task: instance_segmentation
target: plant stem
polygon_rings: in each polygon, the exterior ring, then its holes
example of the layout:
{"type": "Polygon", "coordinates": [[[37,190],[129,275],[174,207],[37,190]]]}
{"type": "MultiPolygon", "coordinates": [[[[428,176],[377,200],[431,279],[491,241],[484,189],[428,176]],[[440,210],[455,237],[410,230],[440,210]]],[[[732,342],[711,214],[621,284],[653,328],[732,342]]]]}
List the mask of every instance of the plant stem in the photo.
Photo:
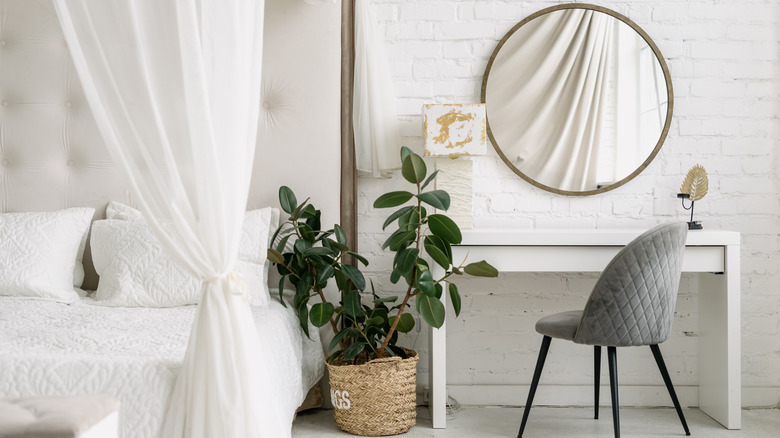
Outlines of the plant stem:
{"type": "MultiPolygon", "coordinates": [[[[418,249],[420,248],[420,244],[422,237],[422,227],[423,223],[422,212],[422,201],[417,197],[417,210],[419,218],[417,229],[416,234],[417,232],[416,247],[418,249]]],[[[418,196],[421,192],[420,185],[418,181],[417,186],[418,196]]],[[[415,268],[417,264],[415,260],[415,268]]]]}
{"type": "MultiPolygon", "coordinates": [[[[380,359],[383,355],[389,342],[393,335],[400,320],[400,316],[402,315],[407,304],[409,299],[414,295],[412,293],[413,283],[412,281],[409,286],[404,299],[399,308],[394,321],[383,342],[381,346],[377,351],[376,357],[380,359]]],[[[412,279],[416,273],[417,267],[415,266],[412,273],[413,274],[412,279]]]]}
{"type": "MultiPolygon", "coordinates": [[[[308,266],[314,280],[316,286],[311,288],[316,292],[317,292],[322,302],[327,302],[326,298],[322,290],[317,281],[316,271],[311,263],[308,259],[307,262],[308,266]]],[[[330,317],[330,323],[335,336],[338,334],[338,327],[333,318],[334,317],[330,317]]],[[[339,344],[342,349],[347,348],[342,339],[339,344]]]]}
{"type": "Polygon", "coordinates": [[[355,327],[365,340],[369,348],[376,353],[377,351],[369,340],[366,333],[362,330],[356,325],[355,327]]]}
{"type": "MultiPolygon", "coordinates": [[[[418,269],[417,261],[415,261],[411,276],[412,280],[409,284],[405,297],[399,308],[395,318],[381,346],[377,352],[377,358],[381,358],[383,355],[395,331],[407,304],[409,299],[413,296],[412,292],[414,283],[418,269]]],[[[419,249],[422,238],[422,202],[418,197],[417,204],[417,213],[420,218],[417,227],[416,249],[419,249]]],[[[420,182],[416,183],[418,196],[421,192],[420,182]]]]}

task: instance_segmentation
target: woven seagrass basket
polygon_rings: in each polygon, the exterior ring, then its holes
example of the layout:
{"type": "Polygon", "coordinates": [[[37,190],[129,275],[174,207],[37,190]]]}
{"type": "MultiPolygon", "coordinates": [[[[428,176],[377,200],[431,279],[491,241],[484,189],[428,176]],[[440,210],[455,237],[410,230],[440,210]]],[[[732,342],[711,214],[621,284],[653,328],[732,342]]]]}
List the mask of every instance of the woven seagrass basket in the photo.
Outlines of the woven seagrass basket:
{"type": "Polygon", "coordinates": [[[415,351],[405,349],[408,358],[392,357],[376,359],[362,365],[349,365],[327,364],[335,422],[340,429],[351,434],[365,436],[383,436],[404,433],[416,424],[416,368],[418,357],[415,351]]]}

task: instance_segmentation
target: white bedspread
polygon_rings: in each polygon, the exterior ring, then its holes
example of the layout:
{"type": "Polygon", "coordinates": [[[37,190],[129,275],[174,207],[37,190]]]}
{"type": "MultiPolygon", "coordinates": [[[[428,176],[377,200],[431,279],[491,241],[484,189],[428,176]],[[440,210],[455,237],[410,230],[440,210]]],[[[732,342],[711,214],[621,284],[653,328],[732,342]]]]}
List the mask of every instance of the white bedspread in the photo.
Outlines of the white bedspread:
{"type": "MultiPolygon", "coordinates": [[[[88,297],[72,305],[32,299],[0,297],[0,397],[20,397],[38,395],[56,395],[104,393],[121,399],[120,432],[123,438],[157,437],[163,414],[185,350],[196,306],[172,308],[114,308],[91,305],[88,297]]],[[[266,309],[252,308],[263,350],[267,352],[279,386],[268,390],[266,396],[273,397],[284,406],[291,422],[296,409],[303,400],[309,388],[321,378],[323,371],[323,355],[317,331],[311,329],[312,341],[303,335],[294,312],[271,299],[271,305],[266,309]]]]}

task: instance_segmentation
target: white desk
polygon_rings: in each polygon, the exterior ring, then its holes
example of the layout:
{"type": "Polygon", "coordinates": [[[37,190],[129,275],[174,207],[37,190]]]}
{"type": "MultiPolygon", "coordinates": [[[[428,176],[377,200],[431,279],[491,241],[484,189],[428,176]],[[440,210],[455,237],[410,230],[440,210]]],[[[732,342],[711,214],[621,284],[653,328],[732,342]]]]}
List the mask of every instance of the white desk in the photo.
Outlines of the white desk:
{"type": "MultiPolygon", "coordinates": [[[[697,230],[688,232],[683,271],[700,273],[699,324],[698,344],[699,348],[699,408],[729,429],[741,429],[740,286],[740,234],[736,232],[712,230],[697,230]]],[[[640,234],[643,230],[492,230],[463,231],[463,244],[453,247],[453,260],[463,260],[468,252],[468,260],[472,262],[484,259],[503,272],[601,272],[619,249],[640,234]]],[[[446,424],[446,324],[439,329],[429,329],[430,343],[429,374],[431,415],[434,428],[444,428],[446,424]]],[[[524,402],[526,395],[518,395],[518,403],[524,402]]]]}

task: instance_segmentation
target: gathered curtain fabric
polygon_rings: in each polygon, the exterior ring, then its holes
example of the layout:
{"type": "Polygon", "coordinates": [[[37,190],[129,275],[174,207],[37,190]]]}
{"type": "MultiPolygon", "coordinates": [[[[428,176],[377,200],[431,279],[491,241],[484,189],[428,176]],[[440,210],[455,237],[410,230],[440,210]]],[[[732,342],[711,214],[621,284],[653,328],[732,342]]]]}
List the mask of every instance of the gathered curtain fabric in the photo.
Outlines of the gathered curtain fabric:
{"type": "Polygon", "coordinates": [[[355,2],[355,60],[353,94],[353,124],[356,160],[356,166],[359,173],[377,178],[390,176],[393,171],[401,168],[397,153],[400,149],[400,127],[396,112],[392,80],[383,37],[378,24],[372,0],[360,0],[355,2]]]}
{"type": "Polygon", "coordinates": [[[586,9],[566,9],[531,21],[505,43],[500,56],[495,59],[486,96],[488,117],[492,132],[505,155],[522,172],[540,183],[562,190],[577,191],[592,190],[597,187],[599,155],[606,123],[605,116],[616,117],[607,109],[611,104],[609,87],[614,85],[614,71],[609,68],[611,58],[615,55],[616,25],[611,16],[586,9]]]}
{"type": "Polygon", "coordinates": [[[290,437],[292,415],[281,411],[273,396],[279,385],[264,367],[269,349],[262,350],[248,303],[246,282],[234,270],[249,188],[257,131],[262,57],[264,0],[55,0],[56,9],[80,80],[102,136],[113,159],[130,186],[131,193],[167,252],[179,265],[203,281],[203,292],[186,352],[169,404],[160,436],[168,438],[290,437]]]}

